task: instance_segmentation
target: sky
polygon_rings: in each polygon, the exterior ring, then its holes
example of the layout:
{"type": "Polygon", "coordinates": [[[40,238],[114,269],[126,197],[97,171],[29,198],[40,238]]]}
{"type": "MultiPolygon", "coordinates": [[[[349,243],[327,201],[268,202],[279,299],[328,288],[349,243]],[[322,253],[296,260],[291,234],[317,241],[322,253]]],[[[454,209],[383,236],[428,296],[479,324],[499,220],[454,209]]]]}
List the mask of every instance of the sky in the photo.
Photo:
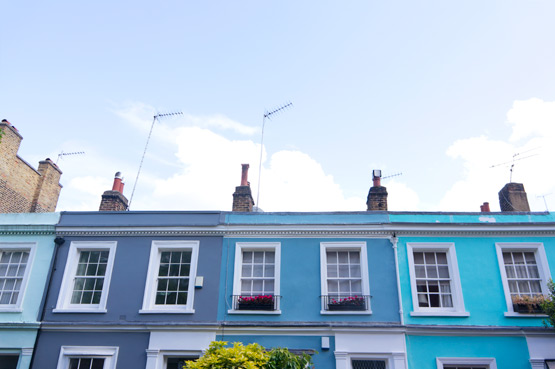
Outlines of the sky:
{"type": "Polygon", "coordinates": [[[489,201],[492,211],[499,211],[498,191],[510,180],[524,184],[532,211],[555,210],[555,46],[555,1],[373,1],[187,1],[28,1],[0,1],[0,119],[8,119],[24,137],[18,155],[35,167],[46,157],[56,161],[63,173],[57,210],[97,211],[103,191],[111,189],[115,172],[121,171],[125,179],[124,195],[131,200],[130,210],[231,210],[233,192],[240,183],[242,163],[250,164],[249,179],[255,200],[263,211],[364,211],[374,169],[381,169],[388,192],[389,211],[479,211],[481,203],[489,201]],[[264,120],[263,115],[290,102],[292,106],[264,120]],[[152,132],[138,181],[137,174],[151,126],[152,132]],[[154,114],[182,112],[155,120],[154,114]],[[261,151],[261,128],[264,123],[264,137],[261,151]]]}

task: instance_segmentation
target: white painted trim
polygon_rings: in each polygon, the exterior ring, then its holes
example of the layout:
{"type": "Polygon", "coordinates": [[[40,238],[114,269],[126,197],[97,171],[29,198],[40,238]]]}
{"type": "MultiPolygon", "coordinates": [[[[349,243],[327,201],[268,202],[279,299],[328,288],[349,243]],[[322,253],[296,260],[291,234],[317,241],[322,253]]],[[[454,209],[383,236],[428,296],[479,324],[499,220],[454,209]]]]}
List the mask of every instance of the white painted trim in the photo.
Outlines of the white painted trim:
{"type": "Polygon", "coordinates": [[[117,245],[117,241],[72,241],[69,249],[56,307],[52,313],[80,312],[95,313],[105,313],[111,278],[117,245]],[[81,251],[96,251],[98,250],[103,251],[108,250],[109,254],[101,297],[100,304],[70,304],[73,289],[73,283],[77,269],[79,255],[81,251]]]}
{"type": "Polygon", "coordinates": [[[445,365],[486,365],[490,369],[497,369],[496,361],[495,358],[481,358],[483,357],[478,358],[460,357],[461,358],[453,357],[448,357],[442,358],[436,358],[437,369],[443,369],[445,365]]]}
{"type": "Polygon", "coordinates": [[[152,240],[151,249],[146,281],[142,309],[138,312],[142,314],[157,313],[194,313],[194,291],[195,293],[194,282],[196,277],[198,260],[199,247],[200,241],[194,240],[174,240],[168,241],[152,240]],[[189,284],[186,305],[155,305],[156,289],[156,281],[160,263],[161,252],[166,251],[181,251],[191,251],[191,261],[189,279],[189,284]]]}
{"type": "Polygon", "coordinates": [[[537,316],[543,317],[546,315],[540,314],[521,314],[514,311],[507,278],[504,261],[502,255],[504,250],[513,251],[533,251],[535,256],[539,274],[541,278],[541,291],[544,295],[548,293],[547,282],[551,276],[543,243],[535,242],[500,242],[495,244],[499,268],[502,281],[503,289],[507,306],[507,311],[504,315],[508,317],[539,317],[537,316]]]}
{"type": "Polygon", "coordinates": [[[241,295],[241,281],[242,259],[243,252],[248,251],[274,251],[274,296],[278,296],[277,305],[276,310],[272,311],[248,310],[239,310],[229,309],[227,313],[236,314],[258,314],[262,315],[266,314],[281,314],[280,282],[281,260],[281,242],[236,242],[235,247],[234,272],[233,281],[233,295],[241,295]]]}
{"type": "Polygon", "coordinates": [[[369,282],[368,266],[367,245],[366,241],[353,241],[341,242],[338,241],[334,242],[320,242],[320,266],[321,288],[321,296],[328,296],[327,281],[327,257],[326,252],[329,250],[354,251],[359,251],[360,255],[362,294],[369,296],[367,310],[362,312],[330,311],[325,311],[324,301],[321,297],[321,314],[330,315],[358,315],[363,314],[367,315],[372,313],[371,306],[371,298],[369,282]]]}
{"type": "Polygon", "coordinates": [[[267,311],[249,310],[236,310],[230,309],[226,312],[228,312],[228,314],[245,315],[250,315],[254,314],[261,315],[279,315],[283,312],[280,310],[267,311]]]}
{"type": "Polygon", "coordinates": [[[471,313],[464,311],[459,312],[457,311],[442,311],[442,309],[440,309],[436,312],[437,311],[414,311],[410,312],[410,316],[421,317],[433,316],[460,317],[469,317],[471,313]]]}
{"type": "Polygon", "coordinates": [[[406,243],[410,279],[413,310],[410,314],[412,316],[459,316],[466,317],[470,315],[465,309],[461,283],[454,243],[445,242],[441,243],[425,242],[426,243],[414,242],[406,243]],[[424,308],[419,306],[418,300],[414,262],[414,252],[427,252],[425,251],[436,252],[446,252],[448,264],[448,268],[451,280],[451,287],[453,302],[453,308],[424,308]]]}
{"type": "Polygon", "coordinates": [[[119,347],[103,346],[61,346],[57,368],[58,369],[69,369],[69,362],[70,358],[75,358],[82,357],[87,358],[91,357],[98,358],[104,358],[105,360],[103,369],[116,369],[117,360],[119,349],[119,347]]]}
{"type": "Polygon", "coordinates": [[[398,251],[398,238],[394,235],[389,238],[392,245],[394,251],[395,267],[396,276],[397,290],[397,294],[399,307],[399,311],[400,321],[401,325],[404,325],[404,319],[403,304],[401,288],[399,268],[398,251]]]}
{"type": "Polygon", "coordinates": [[[14,312],[18,313],[23,311],[22,305],[27,291],[27,285],[29,280],[29,276],[32,268],[36,250],[37,244],[36,242],[0,242],[0,258],[2,253],[1,251],[6,250],[11,252],[18,251],[22,251],[29,252],[29,256],[27,262],[26,268],[23,276],[21,285],[20,290],[16,304],[0,304],[0,313],[9,312],[14,312]]]}

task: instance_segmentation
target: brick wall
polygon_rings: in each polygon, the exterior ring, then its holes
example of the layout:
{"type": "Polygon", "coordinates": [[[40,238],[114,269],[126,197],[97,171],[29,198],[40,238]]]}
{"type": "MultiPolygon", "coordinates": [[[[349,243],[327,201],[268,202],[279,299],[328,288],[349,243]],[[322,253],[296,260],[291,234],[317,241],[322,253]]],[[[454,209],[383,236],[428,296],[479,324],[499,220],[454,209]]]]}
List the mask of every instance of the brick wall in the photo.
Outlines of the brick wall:
{"type": "Polygon", "coordinates": [[[7,123],[1,122],[0,127],[2,134],[0,141],[0,213],[43,212],[51,212],[55,211],[60,191],[62,187],[59,182],[62,173],[56,165],[49,159],[40,162],[38,171],[17,155],[21,143],[22,137],[14,127],[7,123]]]}

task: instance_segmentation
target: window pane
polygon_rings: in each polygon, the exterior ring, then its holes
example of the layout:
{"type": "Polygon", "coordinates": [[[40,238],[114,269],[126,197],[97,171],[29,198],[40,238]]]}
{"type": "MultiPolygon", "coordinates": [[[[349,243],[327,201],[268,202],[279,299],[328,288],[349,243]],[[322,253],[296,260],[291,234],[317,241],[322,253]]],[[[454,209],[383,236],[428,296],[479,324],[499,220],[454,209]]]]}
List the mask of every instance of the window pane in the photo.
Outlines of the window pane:
{"type": "Polygon", "coordinates": [[[275,263],[275,252],[266,251],[265,262],[267,263],[275,263]]]}
{"type": "Polygon", "coordinates": [[[253,253],[251,252],[245,251],[247,252],[243,252],[243,263],[252,263],[252,261],[253,253]]]}
{"type": "Polygon", "coordinates": [[[424,264],[424,257],[422,252],[415,252],[414,255],[414,263],[417,264],[424,264]]]}
{"type": "Polygon", "coordinates": [[[341,265],[341,263],[338,267],[339,271],[339,277],[348,278],[349,276],[349,266],[347,265],[341,265]]]}
{"type": "Polygon", "coordinates": [[[242,276],[245,277],[252,277],[252,265],[243,265],[242,268],[242,276]]]}
{"type": "Polygon", "coordinates": [[[420,265],[416,265],[415,268],[415,272],[416,278],[424,278],[426,277],[425,266],[420,265]]]}
{"type": "Polygon", "coordinates": [[[428,264],[435,264],[436,262],[435,257],[435,253],[430,252],[426,252],[425,254],[424,252],[425,263],[428,264]]]}
{"type": "Polygon", "coordinates": [[[382,360],[354,360],[353,358],[352,363],[352,369],[386,369],[386,362],[382,360]]]}
{"type": "Polygon", "coordinates": [[[348,252],[337,252],[338,258],[338,263],[348,263],[348,252]]]}
{"type": "Polygon", "coordinates": [[[359,264],[360,262],[360,253],[355,251],[353,251],[349,253],[350,259],[350,263],[353,264],[359,264]]]}
{"type": "Polygon", "coordinates": [[[254,252],[254,263],[263,263],[264,261],[264,252],[254,252]]]}

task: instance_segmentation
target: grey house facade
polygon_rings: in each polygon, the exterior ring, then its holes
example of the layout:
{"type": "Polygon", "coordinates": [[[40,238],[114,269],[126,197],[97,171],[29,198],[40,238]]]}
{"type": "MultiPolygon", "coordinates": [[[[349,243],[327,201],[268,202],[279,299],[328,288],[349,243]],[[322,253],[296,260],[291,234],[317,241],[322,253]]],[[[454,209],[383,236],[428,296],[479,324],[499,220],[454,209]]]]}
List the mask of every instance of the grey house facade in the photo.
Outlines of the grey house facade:
{"type": "Polygon", "coordinates": [[[222,237],[217,234],[221,216],[219,212],[63,212],[57,230],[57,235],[66,241],[58,247],[46,295],[41,327],[31,368],[79,369],[84,368],[176,368],[180,362],[200,356],[203,349],[216,337],[219,273],[222,251],[222,237]]]}

